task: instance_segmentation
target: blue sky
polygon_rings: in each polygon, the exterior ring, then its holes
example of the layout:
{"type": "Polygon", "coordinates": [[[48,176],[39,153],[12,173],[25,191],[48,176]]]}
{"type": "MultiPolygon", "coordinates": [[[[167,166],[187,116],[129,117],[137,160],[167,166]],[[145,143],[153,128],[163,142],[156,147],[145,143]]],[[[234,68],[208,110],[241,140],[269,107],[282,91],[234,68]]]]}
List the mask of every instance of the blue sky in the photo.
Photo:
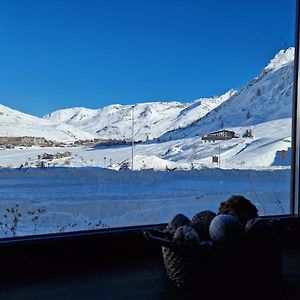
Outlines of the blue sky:
{"type": "Polygon", "coordinates": [[[8,1],[0,0],[0,103],[25,112],[40,116],[60,108],[79,106],[98,108],[114,103],[127,104],[140,102],[176,100],[186,102],[198,98],[222,94],[231,88],[238,88],[254,78],[275,54],[280,50],[294,45],[295,0],[253,0],[249,1],[233,0],[107,0],[12,0],[8,1]]]}

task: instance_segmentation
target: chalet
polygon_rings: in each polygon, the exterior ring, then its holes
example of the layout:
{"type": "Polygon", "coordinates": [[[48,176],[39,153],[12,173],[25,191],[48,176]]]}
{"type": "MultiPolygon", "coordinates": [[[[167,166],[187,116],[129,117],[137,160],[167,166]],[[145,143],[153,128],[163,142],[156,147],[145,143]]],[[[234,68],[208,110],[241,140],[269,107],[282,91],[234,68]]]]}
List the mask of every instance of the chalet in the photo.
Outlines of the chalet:
{"type": "Polygon", "coordinates": [[[52,160],[54,158],[53,154],[45,153],[41,154],[39,154],[38,157],[39,160],[43,159],[48,160],[52,160]]]}
{"type": "Polygon", "coordinates": [[[53,155],[53,158],[56,159],[60,159],[65,157],[69,157],[71,156],[71,152],[67,151],[65,152],[58,152],[53,155]]]}
{"type": "Polygon", "coordinates": [[[60,159],[65,157],[69,157],[71,156],[71,152],[67,151],[65,152],[58,152],[54,154],[45,153],[41,154],[38,155],[38,159],[40,160],[44,159],[45,160],[60,159]]]}
{"type": "Polygon", "coordinates": [[[207,141],[225,140],[228,140],[233,138],[237,138],[240,136],[233,131],[225,130],[221,130],[219,131],[211,132],[203,136],[202,135],[202,140],[207,141]]]}

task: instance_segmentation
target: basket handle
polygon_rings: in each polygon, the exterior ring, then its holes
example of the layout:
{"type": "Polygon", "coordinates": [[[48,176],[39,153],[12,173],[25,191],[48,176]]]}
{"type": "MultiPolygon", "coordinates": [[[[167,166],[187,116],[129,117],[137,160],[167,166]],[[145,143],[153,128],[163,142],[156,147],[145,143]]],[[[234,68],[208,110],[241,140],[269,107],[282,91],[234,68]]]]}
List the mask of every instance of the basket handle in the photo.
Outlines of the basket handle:
{"type": "Polygon", "coordinates": [[[171,248],[175,246],[174,242],[169,240],[166,238],[162,238],[162,236],[167,236],[167,233],[164,232],[159,230],[152,230],[148,231],[143,231],[143,234],[147,241],[153,241],[158,244],[165,247],[171,248]],[[155,236],[158,235],[160,236],[155,236]]]}

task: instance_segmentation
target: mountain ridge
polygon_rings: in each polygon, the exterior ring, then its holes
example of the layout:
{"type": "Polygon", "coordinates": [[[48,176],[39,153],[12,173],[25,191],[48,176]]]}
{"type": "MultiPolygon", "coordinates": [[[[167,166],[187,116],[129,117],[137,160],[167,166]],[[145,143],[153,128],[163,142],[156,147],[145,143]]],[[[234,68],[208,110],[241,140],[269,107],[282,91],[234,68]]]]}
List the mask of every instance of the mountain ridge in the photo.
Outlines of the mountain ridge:
{"type": "Polygon", "coordinates": [[[134,118],[134,139],[142,141],[157,139],[161,141],[195,136],[209,131],[245,125],[251,126],[262,122],[291,116],[291,101],[293,77],[293,66],[294,48],[290,48],[279,51],[262,70],[256,78],[237,91],[232,89],[220,96],[209,98],[200,98],[188,103],[182,103],[177,101],[165,102],[156,102],[138,103],[134,105],[126,105],[114,104],[98,109],[93,109],[82,107],[76,107],[57,110],[48,114],[42,118],[23,113],[0,104],[0,136],[19,136],[21,131],[26,135],[37,136],[59,141],[70,141],[99,138],[110,139],[131,139],[133,118],[134,118]]]}

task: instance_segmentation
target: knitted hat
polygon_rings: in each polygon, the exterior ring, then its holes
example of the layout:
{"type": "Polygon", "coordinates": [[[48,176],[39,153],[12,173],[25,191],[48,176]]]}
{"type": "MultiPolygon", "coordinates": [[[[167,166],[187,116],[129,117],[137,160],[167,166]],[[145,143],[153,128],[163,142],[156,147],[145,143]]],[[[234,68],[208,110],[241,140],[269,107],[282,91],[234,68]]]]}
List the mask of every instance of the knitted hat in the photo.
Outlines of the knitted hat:
{"type": "Polygon", "coordinates": [[[197,213],[192,219],[192,225],[198,234],[200,239],[203,240],[208,240],[209,238],[209,227],[211,222],[216,215],[214,212],[208,210],[197,213]]]}

